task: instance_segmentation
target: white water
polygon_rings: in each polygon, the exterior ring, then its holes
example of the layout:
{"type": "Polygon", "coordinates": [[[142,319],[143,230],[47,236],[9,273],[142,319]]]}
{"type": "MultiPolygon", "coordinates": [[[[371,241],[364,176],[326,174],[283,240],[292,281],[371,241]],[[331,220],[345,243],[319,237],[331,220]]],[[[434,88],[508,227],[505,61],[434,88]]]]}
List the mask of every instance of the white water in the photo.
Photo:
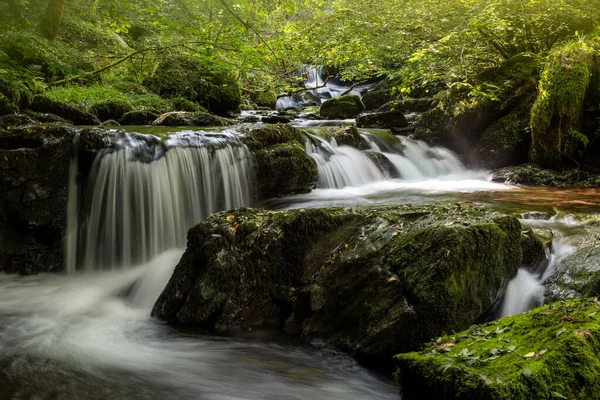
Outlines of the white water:
{"type": "Polygon", "coordinates": [[[0,275],[0,391],[0,398],[63,399],[294,399],[316,398],[339,399],[370,399],[395,398],[396,387],[391,383],[383,382],[361,368],[347,357],[336,354],[326,354],[304,345],[251,340],[202,337],[179,333],[149,318],[152,306],[184,250],[173,249],[159,255],[149,262],[121,271],[97,272],[70,276],[44,275],[23,278],[0,275]]]}
{"type": "MultiPolygon", "coordinates": [[[[118,150],[97,157],[91,170],[82,222],[78,224],[80,229],[77,250],[78,268],[93,271],[99,269],[116,269],[136,263],[145,262],[164,251],[185,245],[187,230],[213,212],[250,205],[250,187],[252,176],[250,156],[247,149],[237,141],[232,134],[222,133],[217,136],[210,136],[200,132],[189,132],[171,137],[165,144],[133,135],[126,135],[117,140],[118,150]]],[[[70,262],[68,270],[72,272],[75,268],[70,262]]],[[[74,249],[69,249],[67,254],[72,254],[74,249]]],[[[69,204],[70,215],[73,206],[69,204]]]]}
{"type": "MultiPolygon", "coordinates": [[[[386,171],[381,170],[374,161],[363,152],[349,146],[338,145],[334,139],[329,141],[314,134],[309,133],[312,140],[307,141],[306,146],[307,153],[316,160],[319,171],[318,189],[340,189],[349,188],[348,193],[354,193],[361,188],[367,185],[374,187],[376,183],[385,182],[382,186],[386,186],[390,182],[396,188],[418,182],[417,186],[435,180],[450,180],[454,181],[475,180],[481,183],[486,182],[484,188],[497,187],[507,187],[503,185],[491,185],[487,184],[488,173],[484,171],[468,171],[454,153],[447,149],[429,146],[424,142],[403,137],[398,137],[398,145],[389,144],[364,130],[361,136],[372,152],[380,153],[389,160],[400,179],[389,181],[386,171]]],[[[450,189],[454,190],[460,187],[459,182],[450,189]]]]}

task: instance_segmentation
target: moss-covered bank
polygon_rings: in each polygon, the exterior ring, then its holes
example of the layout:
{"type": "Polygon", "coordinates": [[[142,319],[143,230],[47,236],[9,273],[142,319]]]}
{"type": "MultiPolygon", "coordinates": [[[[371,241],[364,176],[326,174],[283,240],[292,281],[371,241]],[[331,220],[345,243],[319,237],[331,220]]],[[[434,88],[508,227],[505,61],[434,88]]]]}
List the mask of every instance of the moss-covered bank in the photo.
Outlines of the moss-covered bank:
{"type": "Polygon", "coordinates": [[[501,400],[538,399],[597,399],[600,392],[600,318],[600,305],[596,299],[579,299],[551,304],[517,316],[509,317],[483,325],[473,326],[468,330],[439,338],[417,353],[401,354],[395,357],[398,368],[397,377],[401,386],[402,398],[406,400],[421,399],[501,400]]]}

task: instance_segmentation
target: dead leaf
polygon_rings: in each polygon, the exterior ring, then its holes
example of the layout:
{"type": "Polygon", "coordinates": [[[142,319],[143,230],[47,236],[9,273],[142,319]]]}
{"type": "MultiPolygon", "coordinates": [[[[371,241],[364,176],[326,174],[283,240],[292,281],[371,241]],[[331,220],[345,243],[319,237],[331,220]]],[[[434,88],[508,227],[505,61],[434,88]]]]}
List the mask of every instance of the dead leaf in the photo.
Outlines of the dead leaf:
{"type": "Polygon", "coordinates": [[[227,221],[231,221],[235,218],[234,215],[229,215],[226,217],[227,221]]]}
{"type": "Polygon", "coordinates": [[[575,331],[574,329],[574,334],[583,337],[584,339],[588,339],[590,336],[591,338],[591,332],[588,330],[582,330],[576,329],[575,331]]]}
{"type": "Polygon", "coordinates": [[[534,352],[530,352],[526,354],[522,357],[526,358],[530,358],[534,357],[536,353],[534,352]]]}
{"type": "Polygon", "coordinates": [[[393,282],[398,280],[395,276],[391,276],[393,277],[388,278],[387,282],[390,283],[388,282],[393,282]]]}
{"type": "Polygon", "coordinates": [[[561,317],[561,321],[570,322],[576,322],[576,319],[568,315],[563,315],[565,316],[561,317]]]}

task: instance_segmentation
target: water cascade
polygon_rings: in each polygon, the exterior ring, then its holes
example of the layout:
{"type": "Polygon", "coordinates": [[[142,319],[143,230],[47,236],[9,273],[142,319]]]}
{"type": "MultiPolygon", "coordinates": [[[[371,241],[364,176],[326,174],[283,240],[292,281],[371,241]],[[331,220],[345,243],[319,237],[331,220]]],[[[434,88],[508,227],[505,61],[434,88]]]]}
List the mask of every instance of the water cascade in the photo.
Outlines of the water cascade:
{"type": "MultiPolygon", "coordinates": [[[[80,218],[76,258],[72,248],[66,253],[71,254],[68,270],[72,273],[76,268],[74,261],[87,270],[108,269],[117,269],[123,266],[146,262],[166,250],[185,246],[187,230],[211,213],[221,210],[249,205],[252,170],[248,150],[229,132],[210,134],[199,132],[182,132],[172,136],[164,142],[153,136],[121,133],[115,137],[113,147],[97,156],[91,169],[85,193],[85,202],[80,218]]],[[[74,205],[69,204],[71,214],[74,205]]]]}
{"type": "Polygon", "coordinates": [[[465,174],[467,170],[454,153],[447,149],[429,146],[424,142],[403,137],[395,137],[388,132],[365,129],[361,130],[361,136],[366,151],[360,151],[353,147],[338,144],[334,138],[328,139],[322,136],[319,128],[305,129],[311,139],[307,141],[306,148],[307,152],[316,160],[319,170],[319,177],[318,188],[326,189],[362,186],[366,184],[390,178],[399,178],[405,181],[415,181],[452,175],[465,174]]]}

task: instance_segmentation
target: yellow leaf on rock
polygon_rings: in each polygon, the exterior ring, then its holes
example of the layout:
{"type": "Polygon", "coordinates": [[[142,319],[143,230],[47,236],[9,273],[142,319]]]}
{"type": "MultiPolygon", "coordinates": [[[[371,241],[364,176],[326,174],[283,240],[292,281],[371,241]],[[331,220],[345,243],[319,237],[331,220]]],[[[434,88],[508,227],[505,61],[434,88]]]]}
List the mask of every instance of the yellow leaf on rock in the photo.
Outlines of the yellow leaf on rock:
{"type": "Polygon", "coordinates": [[[227,221],[232,221],[234,219],[234,215],[229,215],[226,217],[227,221]]]}
{"type": "Polygon", "coordinates": [[[397,281],[397,278],[394,276],[393,276],[387,279],[389,280],[386,281],[390,282],[397,281]]]}

